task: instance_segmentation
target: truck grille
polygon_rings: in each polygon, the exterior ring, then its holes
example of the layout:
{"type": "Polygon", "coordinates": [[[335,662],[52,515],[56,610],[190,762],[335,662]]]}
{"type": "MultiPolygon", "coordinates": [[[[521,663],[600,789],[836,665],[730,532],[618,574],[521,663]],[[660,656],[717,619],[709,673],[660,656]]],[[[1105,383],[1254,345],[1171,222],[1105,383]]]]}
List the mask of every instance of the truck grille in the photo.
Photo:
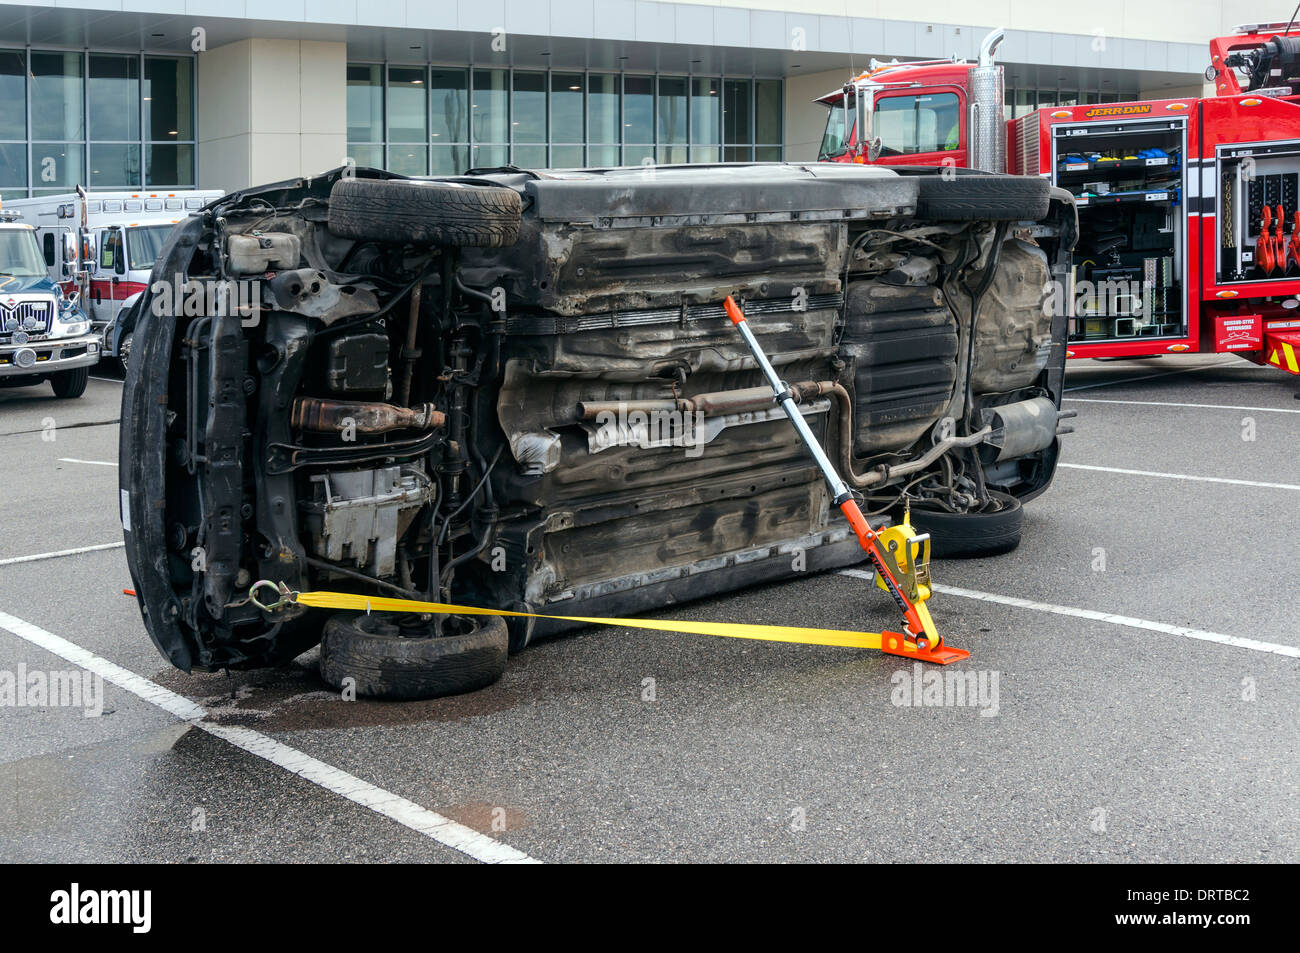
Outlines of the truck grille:
{"type": "Polygon", "coordinates": [[[22,301],[11,304],[0,300],[0,337],[6,338],[18,329],[34,335],[44,335],[49,333],[52,327],[53,313],[52,301],[22,301]]]}

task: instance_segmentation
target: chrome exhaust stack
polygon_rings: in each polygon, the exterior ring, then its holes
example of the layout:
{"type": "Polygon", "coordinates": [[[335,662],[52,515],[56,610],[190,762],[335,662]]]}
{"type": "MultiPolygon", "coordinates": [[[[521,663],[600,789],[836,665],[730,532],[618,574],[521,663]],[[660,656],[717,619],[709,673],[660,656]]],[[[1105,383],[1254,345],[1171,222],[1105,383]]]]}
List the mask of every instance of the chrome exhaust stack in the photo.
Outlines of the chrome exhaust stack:
{"type": "Polygon", "coordinates": [[[1006,172],[1006,124],[1004,118],[1005,80],[1002,66],[995,63],[996,52],[1005,38],[1005,28],[997,28],[990,32],[981,43],[977,65],[969,72],[969,164],[971,168],[989,172],[1006,172]]]}

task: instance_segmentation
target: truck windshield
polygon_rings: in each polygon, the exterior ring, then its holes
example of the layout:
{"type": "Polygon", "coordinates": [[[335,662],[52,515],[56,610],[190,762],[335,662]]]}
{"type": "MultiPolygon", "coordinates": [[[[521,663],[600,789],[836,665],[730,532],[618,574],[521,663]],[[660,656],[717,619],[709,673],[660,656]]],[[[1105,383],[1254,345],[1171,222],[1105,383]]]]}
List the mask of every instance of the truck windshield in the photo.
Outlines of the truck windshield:
{"type": "Polygon", "coordinates": [[[127,228],[128,261],[131,268],[136,269],[152,268],[173,226],[169,224],[127,228]]]}
{"type": "Polygon", "coordinates": [[[33,231],[27,228],[0,229],[0,275],[20,277],[37,277],[46,275],[46,267],[33,231]]]}
{"type": "Polygon", "coordinates": [[[819,153],[819,160],[831,159],[842,155],[846,152],[852,130],[853,100],[847,97],[847,109],[845,97],[839,97],[832,103],[819,153]]]}

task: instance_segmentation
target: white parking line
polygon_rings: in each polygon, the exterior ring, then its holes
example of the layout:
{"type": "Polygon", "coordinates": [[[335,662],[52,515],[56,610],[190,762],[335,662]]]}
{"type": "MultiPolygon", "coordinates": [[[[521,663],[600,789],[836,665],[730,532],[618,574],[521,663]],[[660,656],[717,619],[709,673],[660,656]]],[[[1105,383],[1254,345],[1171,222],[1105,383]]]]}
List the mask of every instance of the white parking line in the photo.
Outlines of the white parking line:
{"type": "Polygon", "coordinates": [[[1141,381],[1184,373],[1216,366],[1216,364],[1205,364],[1134,377],[1066,387],[1063,391],[1067,392],[1133,383],[1141,381]]]}
{"type": "Polygon", "coordinates": [[[118,466],[117,462],[87,460],[72,458],[59,458],[59,462],[77,463],[81,464],[114,467],[118,466]]]}
{"type": "MultiPolygon", "coordinates": [[[[1152,631],[1288,657],[1300,659],[1300,647],[1286,645],[1221,634],[1208,631],[1098,611],[1045,603],[935,583],[933,590],[938,593],[1031,610],[1075,617],[1127,627],[1152,631]]],[[[873,572],[856,569],[843,569],[838,574],[871,580],[875,579],[873,572]]]]}
{"type": "Polygon", "coordinates": [[[1300,485],[1183,474],[1079,464],[1059,463],[1059,468],[1093,471],[1200,482],[1204,482],[1296,491],[1300,491],[1300,485]]]}
{"type": "Polygon", "coordinates": [[[120,548],[124,546],[124,542],[116,542],[112,543],[99,544],[57,551],[0,559],[0,566],[39,561],[91,552],[120,548]]]}
{"type": "Polygon", "coordinates": [[[1156,401],[1144,401],[1113,399],[1096,399],[1064,397],[1063,401],[1091,403],[1146,406],[1165,407],[1232,410],[1237,411],[1264,412],[1272,412],[1288,414],[1300,414],[1300,409],[1260,407],[1254,406],[1209,404],[1156,401]]]}
{"type": "Polygon", "coordinates": [[[30,643],[83,668],[189,724],[350,801],[393,820],[444,845],[485,863],[538,863],[529,855],[326,763],[259,732],[245,728],[204,722],[205,710],[196,703],[48,631],[0,611],[0,628],[30,643]]]}

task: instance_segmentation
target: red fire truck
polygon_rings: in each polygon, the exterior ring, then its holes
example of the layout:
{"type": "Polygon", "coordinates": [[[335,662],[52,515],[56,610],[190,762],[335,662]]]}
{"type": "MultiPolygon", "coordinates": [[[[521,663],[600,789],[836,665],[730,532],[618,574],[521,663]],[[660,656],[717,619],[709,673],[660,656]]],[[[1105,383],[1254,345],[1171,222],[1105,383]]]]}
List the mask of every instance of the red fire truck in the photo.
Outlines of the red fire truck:
{"type": "Polygon", "coordinates": [[[1259,23],[1211,41],[1206,79],[1214,83],[1216,96],[1043,108],[1014,120],[1004,119],[1004,71],[993,59],[1004,32],[996,29],[983,42],[977,62],[950,60],[881,64],[873,60],[867,71],[818,101],[830,109],[820,157],[823,161],[936,166],[1040,175],[1075,194],[1081,228],[1074,261],[1069,352],[1070,357],[1127,357],[1189,352],[1234,353],[1300,376],[1300,25],[1259,23]]]}

